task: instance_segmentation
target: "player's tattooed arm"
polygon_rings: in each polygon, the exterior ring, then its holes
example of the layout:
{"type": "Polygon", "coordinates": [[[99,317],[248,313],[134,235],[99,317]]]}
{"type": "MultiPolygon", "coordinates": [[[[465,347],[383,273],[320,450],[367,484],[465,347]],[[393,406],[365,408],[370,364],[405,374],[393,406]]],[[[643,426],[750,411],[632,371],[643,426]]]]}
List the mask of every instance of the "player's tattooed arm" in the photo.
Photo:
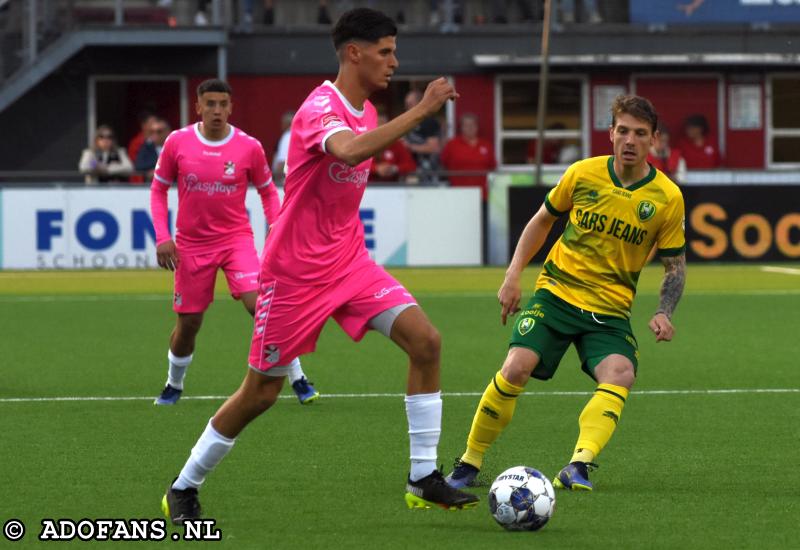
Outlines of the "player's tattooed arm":
{"type": "Polygon", "coordinates": [[[665,268],[665,274],[661,285],[659,306],[656,313],[663,313],[670,319],[682,295],[685,284],[686,276],[686,262],[685,253],[678,256],[662,258],[662,262],[665,268]]]}

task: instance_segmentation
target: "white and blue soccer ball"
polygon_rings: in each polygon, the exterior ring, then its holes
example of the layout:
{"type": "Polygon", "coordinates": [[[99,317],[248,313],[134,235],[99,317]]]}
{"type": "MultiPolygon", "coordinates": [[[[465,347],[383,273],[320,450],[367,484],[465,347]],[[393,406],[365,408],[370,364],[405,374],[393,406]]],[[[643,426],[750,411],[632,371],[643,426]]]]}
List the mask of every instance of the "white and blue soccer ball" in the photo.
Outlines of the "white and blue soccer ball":
{"type": "Polygon", "coordinates": [[[507,530],[516,531],[534,531],[540,529],[548,522],[552,515],[555,507],[555,492],[549,479],[536,469],[524,466],[516,466],[505,471],[498,476],[491,486],[488,499],[490,511],[497,523],[507,530]]]}

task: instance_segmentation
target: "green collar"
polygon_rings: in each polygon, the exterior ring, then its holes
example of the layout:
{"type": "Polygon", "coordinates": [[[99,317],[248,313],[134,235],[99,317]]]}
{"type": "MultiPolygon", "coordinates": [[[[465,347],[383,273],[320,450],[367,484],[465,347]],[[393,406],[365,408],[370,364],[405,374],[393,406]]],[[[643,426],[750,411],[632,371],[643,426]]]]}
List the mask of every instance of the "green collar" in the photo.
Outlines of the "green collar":
{"type": "Polygon", "coordinates": [[[656,169],[650,165],[650,171],[643,179],[628,186],[627,187],[623,186],[616,174],[614,168],[614,157],[613,155],[608,158],[607,164],[609,175],[613,183],[617,187],[622,188],[628,191],[634,191],[642,187],[651,181],[656,177],[656,169]]]}

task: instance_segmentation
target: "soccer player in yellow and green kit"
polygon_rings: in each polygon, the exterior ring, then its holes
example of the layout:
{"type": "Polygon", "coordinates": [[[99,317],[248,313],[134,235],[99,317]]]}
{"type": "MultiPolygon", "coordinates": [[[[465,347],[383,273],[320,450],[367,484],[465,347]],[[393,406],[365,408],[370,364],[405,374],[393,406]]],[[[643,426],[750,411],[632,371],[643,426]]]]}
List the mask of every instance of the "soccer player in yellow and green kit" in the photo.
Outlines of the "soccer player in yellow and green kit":
{"type": "Polygon", "coordinates": [[[657,128],[658,114],[646,98],[630,95],[618,96],[611,107],[612,119],[610,134],[614,155],[585,159],[570,166],[523,231],[498,294],[502,322],[520,310],[520,274],[541,247],[556,218],[565,214],[569,217],[564,233],[548,253],[533,296],[515,322],[506,361],[489,383],[477,408],[467,442],[467,449],[446,481],[456,489],[474,484],[486,451],[512,419],[518,397],[531,376],[545,381],[552,377],[570,343],[575,344],[583,370],[597,382],[596,390],[579,416],[579,436],[571,459],[554,480],[555,487],[577,490],[593,490],[588,473],[595,465],[594,460],[609,441],[621,417],[622,410],[635,379],[638,362],[637,343],[629,324],[630,311],[639,275],[654,244],[665,267],[659,306],[649,323],[657,341],[670,341],[675,331],[670,319],[682,294],[685,281],[684,203],[679,187],[645,161],[657,128]]]}

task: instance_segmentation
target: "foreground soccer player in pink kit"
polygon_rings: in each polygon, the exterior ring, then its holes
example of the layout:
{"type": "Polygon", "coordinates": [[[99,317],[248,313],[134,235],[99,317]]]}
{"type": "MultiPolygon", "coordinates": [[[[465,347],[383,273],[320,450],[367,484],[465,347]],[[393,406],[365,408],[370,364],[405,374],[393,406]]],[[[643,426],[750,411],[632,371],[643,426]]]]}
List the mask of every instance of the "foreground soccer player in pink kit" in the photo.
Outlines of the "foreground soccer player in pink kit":
{"type": "MultiPolygon", "coordinates": [[[[155,170],[151,191],[151,210],[156,235],[157,257],[159,266],[175,272],[174,309],[178,317],[170,339],[167,384],[155,403],[162,406],[176,403],[182,394],[184,377],[193,357],[196,336],[202,323],[204,312],[213,300],[214,286],[218,269],[224,270],[231,294],[253,315],[257,296],[259,264],[252,230],[245,206],[246,188],[251,181],[260,194],[265,217],[273,225],[278,216],[280,203],[260,142],[226,122],[232,111],[231,89],[227,83],[212,78],[198,86],[196,110],[202,121],[173,132],[166,141],[155,170]],[[172,182],[177,182],[179,202],[176,243],[169,234],[167,194],[172,182]]],[[[293,388],[301,403],[313,402],[319,395],[306,379],[298,359],[287,370],[293,388]]]]}
{"type": "Polygon", "coordinates": [[[343,14],[331,33],[340,64],[336,82],[326,82],[311,92],[293,119],[287,166],[286,193],[281,214],[268,238],[261,273],[249,367],[241,387],[218,410],[195,445],[183,469],[162,498],[162,510],[176,525],[201,514],[197,491],[209,472],[224,458],[245,426],[273,405],[283,385],[287,363],[302,354],[312,352],[325,321],[332,316],[354,340],[360,340],[370,328],[385,334],[409,355],[409,370],[405,402],[409,428],[411,464],[405,495],[407,506],[425,508],[435,505],[452,510],[476,506],[478,497],[447,486],[436,465],[442,406],[439,388],[440,336],[408,291],[368,257],[358,211],[367,181],[372,157],[430,116],[438,112],[446,100],[458,97],[454,89],[443,77],[430,83],[420,104],[388,123],[376,128],[376,110],[367,99],[375,91],[386,88],[398,64],[395,54],[396,27],[390,18],[374,10],[359,8],[343,14]]]}

